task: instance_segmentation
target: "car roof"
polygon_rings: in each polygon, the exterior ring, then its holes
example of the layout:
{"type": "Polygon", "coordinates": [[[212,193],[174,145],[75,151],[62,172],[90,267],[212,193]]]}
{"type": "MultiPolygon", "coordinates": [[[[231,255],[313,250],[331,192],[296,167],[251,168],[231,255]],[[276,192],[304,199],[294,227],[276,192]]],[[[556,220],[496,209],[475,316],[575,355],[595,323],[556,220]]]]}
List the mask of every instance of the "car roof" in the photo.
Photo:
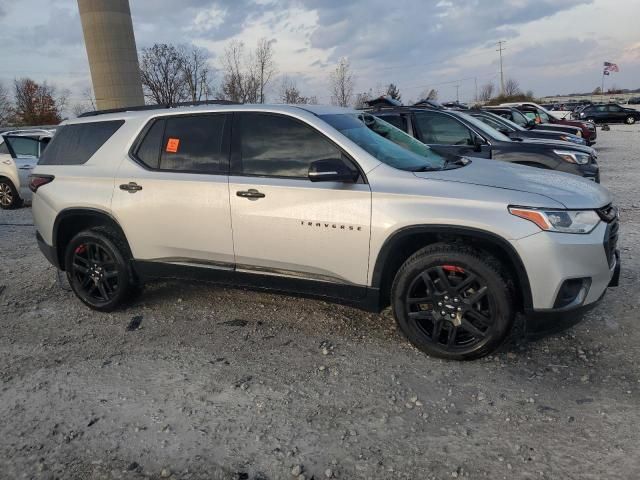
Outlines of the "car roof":
{"type": "Polygon", "coordinates": [[[332,114],[358,113],[355,109],[329,105],[318,105],[298,104],[294,105],[284,104],[207,104],[203,105],[172,107],[166,107],[150,106],[144,109],[137,107],[131,110],[121,109],[117,111],[95,112],[88,113],[84,116],[64,121],[65,125],[77,124],[101,121],[144,119],[152,118],[158,116],[177,115],[193,113],[206,113],[244,111],[275,113],[299,113],[305,111],[317,116],[332,114]]]}

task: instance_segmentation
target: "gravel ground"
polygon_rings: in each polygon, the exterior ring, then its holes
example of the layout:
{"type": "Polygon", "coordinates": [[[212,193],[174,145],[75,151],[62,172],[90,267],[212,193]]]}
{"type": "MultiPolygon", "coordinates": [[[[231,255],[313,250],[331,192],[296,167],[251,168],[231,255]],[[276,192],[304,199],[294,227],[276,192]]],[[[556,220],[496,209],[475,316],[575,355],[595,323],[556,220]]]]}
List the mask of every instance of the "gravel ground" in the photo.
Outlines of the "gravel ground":
{"type": "Polygon", "coordinates": [[[453,363],[429,358],[406,344],[388,313],[379,316],[324,302],[220,288],[210,285],[169,282],[149,285],[142,297],[128,310],[106,315],[91,311],[57,285],[55,272],[36,248],[30,208],[0,214],[0,478],[127,479],[149,478],[198,479],[386,478],[427,479],[631,479],[640,473],[640,374],[640,332],[636,327],[639,312],[640,234],[640,127],[616,126],[600,135],[598,144],[604,184],[612,190],[622,211],[622,286],[611,291],[585,321],[563,334],[507,348],[495,356],[471,363],[453,363]]]}

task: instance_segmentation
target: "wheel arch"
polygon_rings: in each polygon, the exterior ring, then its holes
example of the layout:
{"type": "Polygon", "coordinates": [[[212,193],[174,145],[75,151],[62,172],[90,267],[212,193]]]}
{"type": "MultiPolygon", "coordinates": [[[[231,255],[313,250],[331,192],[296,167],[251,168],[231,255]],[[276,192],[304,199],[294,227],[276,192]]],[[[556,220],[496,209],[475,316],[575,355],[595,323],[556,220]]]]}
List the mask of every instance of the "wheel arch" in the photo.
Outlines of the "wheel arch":
{"type": "Polygon", "coordinates": [[[512,275],[518,302],[518,308],[523,311],[531,311],[533,307],[530,282],[523,262],[515,249],[507,240],[496,234],[488,231],[474,228],[443,225],[422,225],[402,228],[397,231],[386,240],[378,253],[372,275],[372,287],[378,289],[380,293],[380,308],[387,306],[389,302],[391,284],[396,273],[401,266],[413,253],[429,244],[440,242],[453,243],[461,243],[475,247],[495,256],[502,262],[512,275]]]}
{"type": "Polygon", "coordinates": [[[52,240],[55,253],[58,261],[58,265],[61,270],[64,270],[64,253],[65,247],[72,238],[79,232],[88,228],[102,226],[109,226],[118,232],[124,240],[130,253],[130,249],[123,230],[115,218],[110,213],[99,209],[82,207],[84,208],[70,208],[62,210],[57,216],[54,222],[52,240]]]}

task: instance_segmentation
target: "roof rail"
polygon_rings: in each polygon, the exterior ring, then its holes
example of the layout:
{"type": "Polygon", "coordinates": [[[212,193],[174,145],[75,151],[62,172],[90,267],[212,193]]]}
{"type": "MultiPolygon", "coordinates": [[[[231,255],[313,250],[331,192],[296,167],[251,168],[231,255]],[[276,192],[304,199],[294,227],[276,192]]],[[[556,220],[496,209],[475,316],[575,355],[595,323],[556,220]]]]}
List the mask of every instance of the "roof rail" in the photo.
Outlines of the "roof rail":
{"type": "Polygon", "coordinates": [[[171,104],[165,104],[147,105],[110,109],[100,110],[85,112],[79,115],[78,118],[91,117],[105,114],[125,112],[136,111],[156,110],[173,108],[190,106],[209,105],[231,105],[240,104],[237,102],[222,100],[203,100],[205,101],[182,102],[171,104]]]}

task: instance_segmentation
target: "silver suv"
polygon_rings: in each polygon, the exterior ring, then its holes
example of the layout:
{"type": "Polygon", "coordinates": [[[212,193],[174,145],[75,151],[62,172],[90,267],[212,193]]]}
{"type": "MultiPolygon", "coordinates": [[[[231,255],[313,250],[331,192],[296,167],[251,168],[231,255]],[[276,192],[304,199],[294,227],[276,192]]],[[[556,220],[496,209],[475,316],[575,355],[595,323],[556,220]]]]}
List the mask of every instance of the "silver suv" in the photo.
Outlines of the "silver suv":
{"type": "Polygon", "coordinates": [[[52,264],[65,271],[72,288],[81,301],[95,310],[110,311],[124,303],[149,278],[202,278],[232,285],[293,293],[346,302],[377,313],[390,304],[401,330],[417,347],[432,355],[454,359],[473,359],[494,351],[510,334],[518,311],[533,319],[575,315],[596,303],[619,276],[617,245],[618,217],[608,190],[576,176],[481,159],[441,156],[397,129],[383,136],[372,132],[358,111],[324,106],[209,105],[195,107],[111,112],[69,121],[59,129],[31,177],[34,216],[40,248],[52,264]]]}

